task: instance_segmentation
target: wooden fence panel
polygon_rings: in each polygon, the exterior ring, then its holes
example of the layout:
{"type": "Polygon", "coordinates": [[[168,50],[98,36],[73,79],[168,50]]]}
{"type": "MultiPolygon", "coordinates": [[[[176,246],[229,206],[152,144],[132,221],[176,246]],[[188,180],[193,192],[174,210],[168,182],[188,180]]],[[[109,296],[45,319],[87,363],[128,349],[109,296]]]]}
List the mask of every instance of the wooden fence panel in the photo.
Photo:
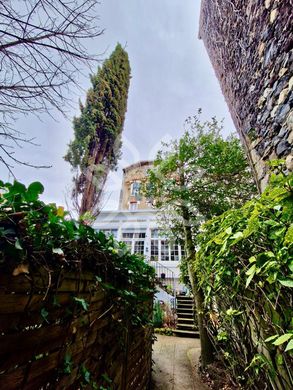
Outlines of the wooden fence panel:
{"type": "MultiPolygon", "coordinates": [[[[57,390],[70,389],[91,389],[94,380],[98,387],[103,386],[112,390],[148,390],[151,371],[152,328],[148,327],[135,327],[130,324],[122,308],[117,309],[112,299],[96,282],[94,275],[90,272],[80,273],[69,272],[49,273],[44,270],[31,271],[29,275],[22,274],[15,276],[0,268],[0,389],[11,390],[32,390],[44,388],[57,390]]],[[[151,316],[152,296],[150,296],[149,304],[151,316]]]]}

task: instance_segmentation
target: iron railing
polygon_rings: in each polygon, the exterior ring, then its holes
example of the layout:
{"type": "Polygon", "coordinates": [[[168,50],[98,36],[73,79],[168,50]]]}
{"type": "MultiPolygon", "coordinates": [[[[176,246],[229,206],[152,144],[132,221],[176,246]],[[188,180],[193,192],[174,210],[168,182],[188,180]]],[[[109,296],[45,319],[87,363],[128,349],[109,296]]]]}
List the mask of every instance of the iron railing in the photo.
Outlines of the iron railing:
{"type": "Polygon", "coordinates": [[[167,267],[156,261],[149,261],[149,264],[154,267],[156,275],[156,277],[158,285],[175,298],[176,298],[175,283],[175,279],[174,272],[170,269],[167,267]]]}

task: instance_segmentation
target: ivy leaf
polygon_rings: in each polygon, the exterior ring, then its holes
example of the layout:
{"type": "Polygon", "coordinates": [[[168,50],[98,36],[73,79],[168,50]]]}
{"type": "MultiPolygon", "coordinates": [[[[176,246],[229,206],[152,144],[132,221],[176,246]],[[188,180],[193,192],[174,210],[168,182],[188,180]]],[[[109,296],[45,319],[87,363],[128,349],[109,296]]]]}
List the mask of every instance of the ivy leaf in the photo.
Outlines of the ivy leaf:
{"type": "Polygon", "coordinates": [[[271,336],[266,339],[265,338],[265,342],[269,342],[276,339],[278,336],[278,334],[271,336]]]}
{"type": "Polygon", "coordinates": [[[284,241],[285,245],[287,243],[289,243],[289,244],[293,242],[293,224],[291,224],[287,231],[285,236],[284,241]]]}
{"type": "Polygon", "coordinates": [[[75,302],[77,302],[86,312],[88,309],[89,304],[84,300],[84,299],[75,297],[73,298],[75,302]]]}
{"type": "Polygon", "coordinates": [[[105,373],[100,376],[106,381],[106,382],[110,384],[111,382],[112,384],[112,381],[107,374],[108,373],[105,373]]]}
{"type": "Polygon", "coordinates": [[[49,323],[48,318],[49,313],[48,312],[45,308],[42,308],[41,311],[41,316],[44,320],[45,321],[48,323],[49,323]]]}
{"type": "Polygon", "coordinates": [[[44,192],[44,188],[42,184],[39,182],[34,182],[30,184],[25,195],[26,200],[29,201],[35,201],[38,199],[39,195],[43,193],[44,192]]]}
{"type": "Polygon", "coordinates": [[[243,237],[243,232],[237,232],[230,238],[234,239],[238,239],[243,237]]]}
{"type": "Polygon", "coordinates": [[[278,346],[282,344],[287,341],[293,337],[293,334],[291,333],[287,333],[277,338],[273,343],[274,345],[278,346]]]}
{"type": "Polygon", "coordinates": [[[286,279],[282,280],[278,280],[282,285],[286,287],[290,287],[293,288],[293,280],[291,279],[286,279]]]}
{"type": "Polygon", "coordinates": [[[255,273],[256,267],[256,266],[257,265],[253,264],[246,273],[247,276],[255,273]]]}
{"type": "Polygon", "coordinates": [[[10,187],[9,192],[10,195],[23,194],[26,192],[26,186],[21,183],[17,181],[14,181],[13,185],[10,187]]]}
{"type": "Polygon", "coordinates": [[[254,276],[255,273],[254,273],[250,275],[247,279],[245,288],[247,288],[252,280],[254,276]]]}
{"type": "Polygon", "coordinates": [[[228,227],[225,231],[229,236],[232,232],[232,228],[230,227],[232,226],[228,227]]]}
{"type": "Polygon", "coordinates": [[[289,351],[293,349],[293,339],[291,339],[287,345],[285,351],[285,352],[289,351]]]}
{"type": "Polygon", "coordinates": [[[72,360],[72,356],[68,353],[66,353],[64,359],[64,366],[63,373],[68,374],[70,374],[72,371],[72,364],[73,364],[72,360]]]}
{"type": "Polygon", "coordinates": [[[83,365],[81,367],[81,371],[83,378],[86,383],[90,383],[90,378],[91,374],[89,370],[83,365]]]}
{"type": "Polygon", "coordinates": [[[53,253],[61,256],[64,256],[64,253],[62,249],[60,248],[53,248],[52,251],[53,253]]]}
{"type": "Polygon", "coordinates": [[[21,245],[20,240],[17,238],[15,242],[15,248],[19,250],[23,250],[22,246],[21,245]]]}
{"type": "Polygon", "coordinates": [[[255,274],[256,270],[256,264],[253,264],[246,273],[247,276],[249,276],[247,279],[245,288],[247,288],[249,285],[255,274]]]}

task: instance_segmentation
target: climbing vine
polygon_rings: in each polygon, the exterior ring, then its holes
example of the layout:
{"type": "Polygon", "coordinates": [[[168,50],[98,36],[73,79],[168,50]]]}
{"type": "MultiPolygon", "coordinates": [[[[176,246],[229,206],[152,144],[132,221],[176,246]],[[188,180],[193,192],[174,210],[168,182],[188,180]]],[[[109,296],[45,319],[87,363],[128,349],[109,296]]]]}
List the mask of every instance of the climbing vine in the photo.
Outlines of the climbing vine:
{"type": "Polygon", "coordinates": [[[293,300],[292,296],[293,280],[293,175],[286,177],[281,174],[272,174],[270,185],[261,196],[246,203],[242,208],[228,211],[205,224],[198,239],[200,247],[193,264],[200,286],[204,290],[206,317],[210,335],[219,354],[229,369],[236,382],[248,388],[261,388],[263,383],[269,383],[273,389],[288,389],[293,387],[292,370],[293,334],[293,300]]]}
{"type": "MultiPolygon", "coordinates": [[[[69,218],[64,209],[53,204],[46,204],[38,198],[44,189],[41,183],[35,182],[26,187],[22,184],[16,181],[12,184],[0,182],[0,265],[9,269],[16,275],[22,273],[28,273],[30,267],[42,267],[50,273],[50,270],[62,270],[92,271],[96,276],[96,282],[116,298],[117,305],[124,306],[132,323],[141,324],[148,322],[148,314],[143,303],[148,300],[154,291],[154,269],[145,263],[143,257],[131,254],[124,243],[115,241],[114,237],[106,237],[103,232],[96,231],[92,228],[69,218]]],[[[82,310],[87,310],[87,302],[76,297],[74,301],[82,310]]],[[[48,313],[44,311],[42,315],[46,318],[48,313]]]]}

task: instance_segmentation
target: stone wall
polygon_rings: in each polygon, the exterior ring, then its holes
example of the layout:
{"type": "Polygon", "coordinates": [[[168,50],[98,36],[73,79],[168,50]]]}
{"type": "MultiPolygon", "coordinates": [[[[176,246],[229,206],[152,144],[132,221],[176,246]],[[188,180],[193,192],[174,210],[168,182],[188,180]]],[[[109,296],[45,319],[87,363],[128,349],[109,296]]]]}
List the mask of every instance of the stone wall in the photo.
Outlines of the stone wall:
{"type": "Polygon", "coordinates": [[[203,40],[219,81],[233,120],[247,151],[260,191],[264,188],[268,179],[268,167],[266,162],[271,159],[280,158],[287,158],[287,167],[292,170],[293,118],[292,106],[293,102],[292,88],[293,84],[292,69],[293,49],[293,29],[292,16],[293,0],[202,0],[199,37],[203,40]]]}
{"type": "Polygon", "coordinates": [[[151,204],[145,197],[142,190],[135,196],[133,196],[132,191],[132,186],[135,182],[140,184],[141,190],[146,180],[147,176],[147,171],[153,167],[153,161],[141,161],[127,167],[123,169],[123,179],[122,188],[120,196],[119,209],[122,210],[127,210],[131,209],[129,204],[135,204],[135,209],[139,210],[150,209],[152,208],[151,204]]]}

